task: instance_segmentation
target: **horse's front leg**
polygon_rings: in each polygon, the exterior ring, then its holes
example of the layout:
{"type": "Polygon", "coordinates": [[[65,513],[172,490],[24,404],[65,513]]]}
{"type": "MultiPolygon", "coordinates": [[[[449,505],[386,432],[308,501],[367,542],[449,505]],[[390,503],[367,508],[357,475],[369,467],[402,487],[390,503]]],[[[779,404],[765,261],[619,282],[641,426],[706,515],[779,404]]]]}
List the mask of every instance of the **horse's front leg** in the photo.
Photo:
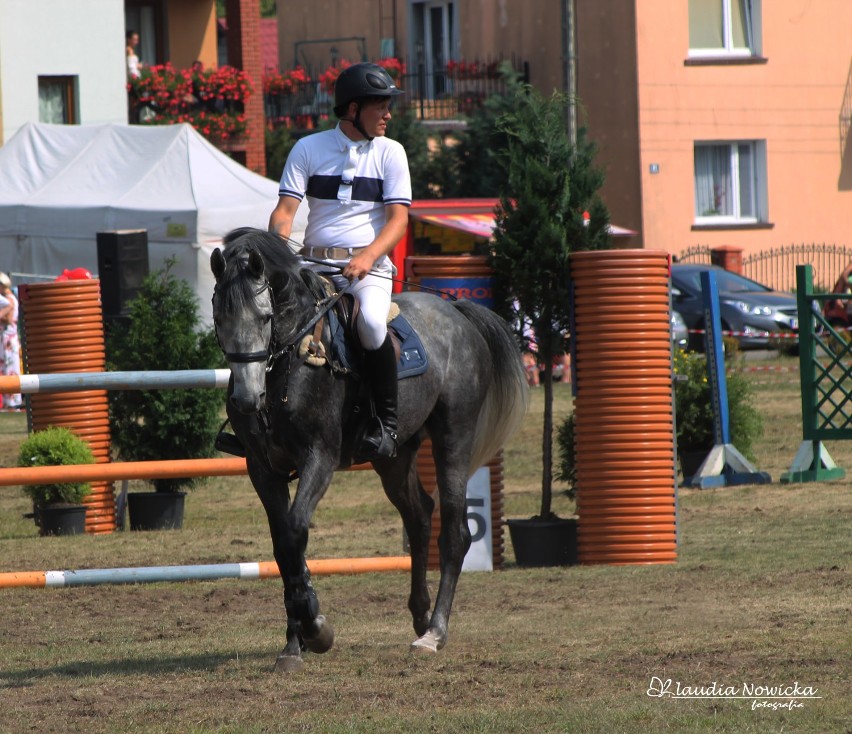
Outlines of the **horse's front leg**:
{"type": "MultiPolygon", "coordinates": [[[[255,459],[250,455],[247,460],[249,476],[267,515],[273,548],[273,554],[280,570],[284,567],[283,539],[286,533],[286,519],[289,511],[290,499],[287,475],[279,475],[269,470],[264,461],[255,459]]],[[[276,660],[275,670],[281,672],[293,672],[302,669],[302,641],[300,637],[300,625],[288,615],[286,633],[286,644],[276,660]]]]}
{"type": "Polygon", "coordinates": [[[291,628],[295,631],[307,649],[316,653],[325,653],[333,646],[334,632],[330,624],[320,612],[320,605],[311,581],[305,558],[310,522],[318,503],[331,483],[335,464],[330,457],[312,456],[312,460],[302,469],[296,494],[284,521],[284,530],[279,539],[280,557],[276,557],[285,587],[285,605],[288,621],[288,643],[291,628]]]}

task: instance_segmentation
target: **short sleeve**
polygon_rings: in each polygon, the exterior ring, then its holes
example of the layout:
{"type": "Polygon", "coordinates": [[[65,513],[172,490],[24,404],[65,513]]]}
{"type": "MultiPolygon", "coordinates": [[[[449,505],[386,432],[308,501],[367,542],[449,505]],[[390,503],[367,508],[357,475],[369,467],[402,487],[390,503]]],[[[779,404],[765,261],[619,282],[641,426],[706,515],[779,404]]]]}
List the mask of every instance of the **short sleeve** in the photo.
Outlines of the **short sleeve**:
{"type": "Polygon", "coordinates": [[[411,206],[412,192],[410,174],[406,152],[402,145],[395,141],[388,140],[389,144],[385,154],[385,163],[383,175],[383,204],[402,204],[406,206],[411,206]]]}
{"type": "Polygon", "coordinates": [[[279,185],[279,196],[288,196],[301,201],[304,197],[307,189],[308,173],[308,155],[307,148],[303,143],[302,139],[295,144],[287,158],[279,185]]]}

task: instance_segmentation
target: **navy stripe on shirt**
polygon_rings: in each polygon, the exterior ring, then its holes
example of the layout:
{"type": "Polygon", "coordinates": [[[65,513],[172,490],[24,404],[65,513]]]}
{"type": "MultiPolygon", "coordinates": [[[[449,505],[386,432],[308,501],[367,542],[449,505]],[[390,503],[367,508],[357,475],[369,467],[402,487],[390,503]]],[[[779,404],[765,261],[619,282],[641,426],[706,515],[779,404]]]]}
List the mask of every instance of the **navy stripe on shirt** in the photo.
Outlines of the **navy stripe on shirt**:
{"type": "MultiPolygon", "coordinates": [[[[309,176],[306,195],[317,199],[336,200],[342,181],[342,175],[317,175],[309,176]]],[[[383,183],[381,179],[362,177],[356,177],[353,181],[352,200],[375,202],[383,202],[383,183]]]]}

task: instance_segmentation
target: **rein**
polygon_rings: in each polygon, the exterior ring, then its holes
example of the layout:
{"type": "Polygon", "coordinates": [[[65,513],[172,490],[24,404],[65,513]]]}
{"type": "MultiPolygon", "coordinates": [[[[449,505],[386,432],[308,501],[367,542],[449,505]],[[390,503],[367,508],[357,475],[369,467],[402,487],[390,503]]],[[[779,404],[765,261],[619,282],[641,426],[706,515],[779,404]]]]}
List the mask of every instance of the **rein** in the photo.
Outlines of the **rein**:
{"type": "Polygon", "coordinates": [[[317,302],[315,315],[306,323],[304,327],[286,342],[283,347],[271,353],[267,353],[267,372],[271,371],[275,361],[285,354],[294,350],[301,341],[322,318],[326,315],[351,287],[351,282],[339,291],[317,302]]]}
{"type": "MultiPolygon", "coordinates": [[[[370,275],[377,278],[388,280],[392,282],[415,287],[419,289],[439,295],[453,301],[459,298],[449,291],[424,285],[392,276],[388,276],[371,270],[370,275]]],[[[345,267],[336,263],[321,259],[308,256],[301,252],[297,253],[301,259],[311,263],[326,266],[334,270],[342,271],[345,267]]],[[[286,238],[288,243],[300,244],[290,238],[286,238]]]]}

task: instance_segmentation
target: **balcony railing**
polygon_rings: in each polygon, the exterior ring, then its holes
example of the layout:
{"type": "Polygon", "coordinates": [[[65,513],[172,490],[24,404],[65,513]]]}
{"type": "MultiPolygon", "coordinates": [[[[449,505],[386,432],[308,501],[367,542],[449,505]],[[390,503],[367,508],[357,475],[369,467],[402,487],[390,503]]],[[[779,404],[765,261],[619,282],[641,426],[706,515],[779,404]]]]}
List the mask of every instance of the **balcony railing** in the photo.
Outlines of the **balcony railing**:
{"type": "MultiPolygon", "coordinates": [[[[406,67],[407,71],[399,79],[398,84],[407,93],[396,102],[399,108],[410,110],[417,119],[425,121],[449,121],[461,118],[472,113],[491,95],[505,93],[506,87],[504,78],[500,72],[500,61],[485,62],[451,62],[440,69],[429,70],[422,64],[406,67]]],[[[333,96],[322,81],[295,81],[286,93],[264,93],[267,124],[275,128],[283,126],[299,131],[310,130],[322,121],[333,116],[333,96]]],[[[511,60],[510,65],[526,82],[529,78],[528,63],[511,60]]]]}

